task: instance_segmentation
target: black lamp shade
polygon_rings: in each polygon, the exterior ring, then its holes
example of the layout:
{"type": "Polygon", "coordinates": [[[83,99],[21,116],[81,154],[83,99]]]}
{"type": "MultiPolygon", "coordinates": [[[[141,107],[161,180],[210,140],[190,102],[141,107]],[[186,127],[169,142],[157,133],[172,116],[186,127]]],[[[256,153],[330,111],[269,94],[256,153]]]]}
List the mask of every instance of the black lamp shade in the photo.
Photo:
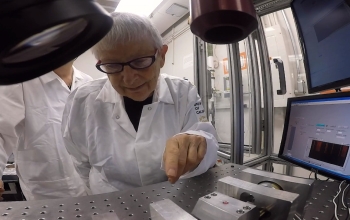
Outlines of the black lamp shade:
{"type": "Polygon", "coordinates": [[[112,19],[104,9],[98,4],[91,0],[21,0],[19,1],[5,1],[5,3],[0,3],[0,85],[6,85],[20,83],[35,78],[51,71],[69,62],[90,48],[106,35],[113,23],[112,19]]]}
{"type": "Polygon", "coordinates": [[[225,44],[234,43],[244,39],[259,26],[257,21],[256,12],[252,0],[190,0],[191,25],[190,26],[192,32],[206,42],[214,44],[225,44]]]}

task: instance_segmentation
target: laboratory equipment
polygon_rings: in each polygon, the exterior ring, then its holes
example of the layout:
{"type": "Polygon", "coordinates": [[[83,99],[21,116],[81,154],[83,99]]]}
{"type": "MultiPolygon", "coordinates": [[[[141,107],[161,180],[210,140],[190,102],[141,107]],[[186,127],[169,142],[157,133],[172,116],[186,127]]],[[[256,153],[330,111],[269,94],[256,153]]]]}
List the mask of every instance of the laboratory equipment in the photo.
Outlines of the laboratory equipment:
{"type": "Polygon", "coordinates": [[[191,30],[196,36],[200,37],[203,41],[214,44],[225,44],[234,43],[244,39],[259,26],[256,17],[256,12],[252,0],[223,0],[219,1],[215,0],[190,0],[191,25],[191,30]]]}
{"type": "Polygon", "coordinates": [[[14,84],[29,80],[49,72],[71,61],[87,50],[95,44],[108,32],[112,25],[113,21],[107,13],[99,4],[92,0],[81,1],[79,0],[36,0],[14,1],[5,0],[0,2],[0,25],[1,29],[0,42],[0,85],[14,84]]]}
{"type": "Polygon", "coordinates": [[[350,52],[350,44],[347,42],[350,37],[350,7],[346,0],[335,0],[331,1],[325,0],[312,1],[294,0],[292,3],[292,10],[297,23],[298,30],[301,44],[303,50],[308,90],[310,94],[324,90],[340,88],[345,86],[350,85],[350,71],[349,73],[350,64],[348,61],[348,56],[350,52]]]}
{"type": "Polygon", "coordinates": [[[349,148],[350,142],[350,120],[349,116],[350,100],[350,93],[336,93],[334,94],[320,95],[292,98],[288,99],[284,129],[279,153],[279,157],[300,166],[315,172],[337,180],[350,180],[349,148]]]}

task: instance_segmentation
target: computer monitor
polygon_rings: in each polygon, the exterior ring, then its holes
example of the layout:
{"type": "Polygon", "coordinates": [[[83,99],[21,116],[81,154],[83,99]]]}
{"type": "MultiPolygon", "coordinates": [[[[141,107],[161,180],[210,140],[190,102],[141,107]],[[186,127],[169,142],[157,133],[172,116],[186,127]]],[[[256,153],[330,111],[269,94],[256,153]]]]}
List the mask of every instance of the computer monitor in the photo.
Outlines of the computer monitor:
{"type": "Polygon", "coordinates": [[[349,60],[350,52],[350,11],[349,0],[294,0],[292,3],[292,10],[296,21],[304,58],[308,90],[310,94],[324,90],[339,88],[350,85],[350,64],[349,60]]]}
{"type": "Polygon", "coordinates": [[[334,94],[320,95],[290,98],[288,99],[283,134],[279,154],[278,156],[283,159],[307,169],[312,170],[330,178],[341,180],[350,180],[350,152],[349,148],[350,144],[350,93],[336,93],[334,94]]]}

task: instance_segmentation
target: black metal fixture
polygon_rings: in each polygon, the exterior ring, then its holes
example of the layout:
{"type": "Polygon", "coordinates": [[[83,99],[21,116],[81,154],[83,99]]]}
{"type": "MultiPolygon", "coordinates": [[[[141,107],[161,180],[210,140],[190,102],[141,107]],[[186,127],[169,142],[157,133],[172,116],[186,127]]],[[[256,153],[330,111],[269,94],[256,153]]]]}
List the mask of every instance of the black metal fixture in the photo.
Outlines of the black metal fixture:
{"type": "Polygon", "coordinates": [[[104,9],[99,4],[92,0],[2,0],[0,4],[0,85],[6,85],[18,83],[26,81],[42,75],[72,60],[90,48],[100,40],[110,29],[113,23],[112,19],[104,9]]]}

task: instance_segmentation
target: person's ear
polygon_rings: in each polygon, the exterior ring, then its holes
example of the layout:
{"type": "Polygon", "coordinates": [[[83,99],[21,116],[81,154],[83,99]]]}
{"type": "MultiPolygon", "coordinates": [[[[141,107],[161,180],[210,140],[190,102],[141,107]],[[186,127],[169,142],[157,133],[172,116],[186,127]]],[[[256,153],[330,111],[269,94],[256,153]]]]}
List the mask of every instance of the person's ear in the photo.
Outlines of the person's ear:
{"type": "Polygon", "coordinates": [[[163,45],[159,52],[160,52],[161,57],[161,61],[160,65],[161,69],[164,65],[165,63],[165,56],[168,50],[168,46],[167,45],[163,45]]]}

